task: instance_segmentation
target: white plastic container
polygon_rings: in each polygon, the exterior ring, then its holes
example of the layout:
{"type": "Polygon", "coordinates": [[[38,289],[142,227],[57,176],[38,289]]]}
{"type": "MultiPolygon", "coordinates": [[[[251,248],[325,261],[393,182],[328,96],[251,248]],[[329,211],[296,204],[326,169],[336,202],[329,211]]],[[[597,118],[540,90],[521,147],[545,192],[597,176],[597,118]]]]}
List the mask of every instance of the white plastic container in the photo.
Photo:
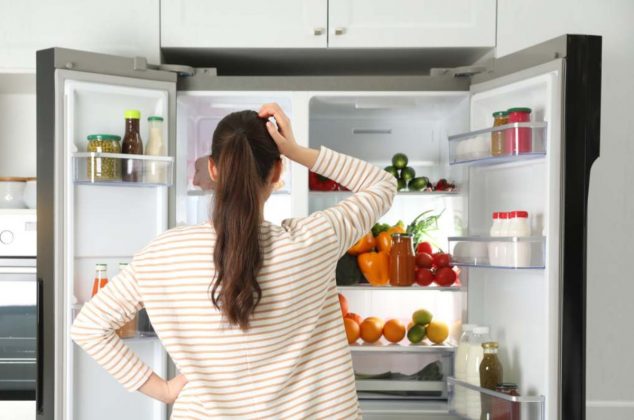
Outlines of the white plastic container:
{"type": "MultiPolygon", "coordinates": [[[[512,243],[506,242],[498,242],[498,258],[495,265],[492,262],[492,265],[501,266],[508,266],[510,262],[509,256],[512,252],[512,243]]],[[[498,231],[498,237],[506,237],[510,236],[509,223],[510,212],[499,212],[500,225],[498,231]]]]}
{"type": "MultiPolygon", "coordinates": [[[[454,357],[454,375],[456,379],[462,380],[466,380],[466,376],[467,358],[469,350],[469,341],[474,329],[478,326],[474,324],[462,324],[462,332],[454,357]]],[[[454,390],[454,410],[460,415],[466,415],[466,393],[464,389],[457,386],[454,390]]]]}
{"type": "MultiPolygon", "coordinates": [[[[503,259],[501,255],[503,248],[503,244],[499,242],[490,242],[488,245],[488,254],[489,264],[495,266],[500,265],[503,259]]],[[[501,225],[500,212],[493,212],[493,221],[490,230],[490,237],[498,237],[503,236],[501,233],[502,226],[501,225]]]]}
{"type": "MultiPolygon", "coordinates": [[[[472,334],[469,338],[465,372],[465,381],[476,386],[480,387],[480,365],[484,355],[482,343],[490,341],[489,331],[489,327],[478,326],[473,330],[472,334]]],[[[480,419],[481,411],[481,399],[479,394],[475,392],[467,392],[465,400],[465,417],[472,419],[480,419]]]]}
{"type": "MultiPolygon", "coordinates": [[[[165,156],[165,145],[163,141],[163,118],[159,116],[148,116],[149,133],[149,137],[146,149],[146,154],[156,156],[165,156]]],[[[145,163],[144,174],[144,182],[149,183],[162,183],[165,179],[165,169],[162,165],[163,162],[149,161],[145,163]]]]}
{"type": "MultiPolygon", "coordinates": [[[[508,236],[517,237],[519,238],[531,236],[531,230],[528,218],[528,212],[523,210],[512,211],[509,221],[509,227],[508,236]]],[[[509,257],[509,265],[516,267],[528,267],[531,263],[531,244],[528,242],[514,242],[509,257]]]]}

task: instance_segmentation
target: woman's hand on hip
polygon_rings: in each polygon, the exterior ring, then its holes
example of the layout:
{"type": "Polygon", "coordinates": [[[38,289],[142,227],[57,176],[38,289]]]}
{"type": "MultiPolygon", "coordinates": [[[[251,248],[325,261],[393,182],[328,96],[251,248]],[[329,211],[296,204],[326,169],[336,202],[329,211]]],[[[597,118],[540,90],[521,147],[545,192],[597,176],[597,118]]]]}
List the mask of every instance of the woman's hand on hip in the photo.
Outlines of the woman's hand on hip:
{"type": "Polygon", "coordinates": [[[182,390],[188,382],[186,378],[183,374],[179,374],[167,382],[167,393],[168,399],[170,404],[174,403],[180,394],[182,390]]]}

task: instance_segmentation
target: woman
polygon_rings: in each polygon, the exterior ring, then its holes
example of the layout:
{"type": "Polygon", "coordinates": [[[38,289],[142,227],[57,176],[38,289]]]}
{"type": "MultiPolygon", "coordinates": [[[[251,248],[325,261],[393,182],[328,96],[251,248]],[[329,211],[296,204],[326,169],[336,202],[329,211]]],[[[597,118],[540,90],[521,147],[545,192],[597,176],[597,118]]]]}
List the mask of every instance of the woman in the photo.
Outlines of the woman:
{"type": "Polygon", "coordinates": [[[136,390],[166,403],[174,403],[172,418],[354,418],[360,416],[350,355],[341,317],[335,281],[336,262],[389,208],[397,187],[393,176],[367,163],[323,148],[319,151],[300,146],[295,141],[289,120],[277,104],[267,104],[257,113],[249,110],[228,115],[216,127],[208,169],[216,190],[210,224],[175,228],[161,235],[135,256],[131,264],[83,307],[72,328],[72,338],[130,391],[136,390]],[[290,219],[277,226],[263,220],[263,206],[280,177],[282,155],[357,192],[334,207],[303,218],[290,219]],[[144,306],[159,338],[182,374],[167,382],[157,376],[114,333],[144,306]],[[268,121],[273,116],[277,125],[268,121]]]}

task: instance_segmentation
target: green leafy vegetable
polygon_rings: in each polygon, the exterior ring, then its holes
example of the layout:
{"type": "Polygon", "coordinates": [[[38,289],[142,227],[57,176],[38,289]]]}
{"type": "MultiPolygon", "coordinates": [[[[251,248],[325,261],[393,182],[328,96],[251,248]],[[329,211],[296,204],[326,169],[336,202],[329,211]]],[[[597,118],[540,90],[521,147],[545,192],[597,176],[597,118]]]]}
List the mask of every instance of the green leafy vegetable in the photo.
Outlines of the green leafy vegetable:
{"type": "Polygon", "coordinates": [[[414,248],[419,243],[424,241],[426,239],[433,243],[432,239],[429,232],[438,230],[438,220],[444,212],[444,210],[435,215],[429,215],[433,210],[427,210],[418,215],[407,227],[406,232],[412,235],[414,244],[414,248]]]}

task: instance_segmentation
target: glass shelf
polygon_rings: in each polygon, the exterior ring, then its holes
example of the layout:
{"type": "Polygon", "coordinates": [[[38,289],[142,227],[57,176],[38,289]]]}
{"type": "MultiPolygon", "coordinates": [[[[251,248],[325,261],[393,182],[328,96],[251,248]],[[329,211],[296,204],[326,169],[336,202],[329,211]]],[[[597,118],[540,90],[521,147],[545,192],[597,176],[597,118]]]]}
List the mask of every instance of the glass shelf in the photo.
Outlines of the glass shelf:
{"type": "Polygon", "coordinates": [[[448,137],[449,143],[449,164],[454,165],[460,164],[481,165],[488,165],[519,161],[544,157],[546,153],[546,122],[525,122],[521,123],[513,123],[455,135],[448,137]],[[504,148],[503,155],[493,155],[492,148],[492,139],[494,135],[499,135],[504,148]]]}
{"type": "Polygon", "coordinates": [[[459,286],[442,287],[438,286],[422,286],[414,285],[407,287],[378,286],[373,286],[365,283],[364,284],[350,285],[340,285],[336,287],[341,291],[367,290],[380,291],[429,291],[458,292],[467,290],[459,286]]]}
{"type": "MultiPolygon", "coordinates": [[[[453,196],[459,195],[460,191],[455,190],[451,191],[401,191],[397,192],[396,197],[417,197],[421,196],[430,197],[453,196]]],[[[350,191],[315,191],[309,190],[309,197],[319,198],[320,197],[340,197],[341,200],[353,194],[354,193],[350,191]]]]}
{"type": "Polygon", "coordinates": [[[492,418],[532,420],[541,420],[545,418],[545,396],[512,396],[480,387],[449,377],[447,378],[450,413],[456,414],[462,418],[469,419],[492,418]]]}
{"type": "Polygon", "coordinates": [[[139,187],[171,186],[173,182],[174,157],[164,156],[136,155],[112,153],[88,152],[73,153],[74,171],[74,180],[75,184],[101,185],[139,187]],[[134,166],[139,168],[139,180],[134,182],[125,182],[120,178],[124,161],[132,161],[134,166]]]}
{"type": "MultiPolygon", "coordinates": [[[[188,190],[186,194],[188,196],[194,197],[201,196],[210,196],[214,194],[214,190],[188,190]]],[[[292,193],[288,190],[284,189],[272,192],[273,195],[289,195],[292,193]]]]}
{"type": "Polygon", "coordinates": [[[452,256],[453,265],[464,267],[475,267],[509,269],[545,269],[545,237],[483,237],[474,236],[470,237],[448,237],[449,251],[452,256]]]}
{"type": "Polygon", "coordinates": [[[356,382],[357,391],[362,392],[381,392],[385,393],[394,392],[427,392],[444,393],[446,389],[445,381],[428,381],[406,380],[390,380],[368,379],[358,379],[356,382]]]}
{"type": "Polygon", "coordinates": [[[454,353],[456,347],[450,344],[441,344],[443,345],[421,343],[419,344],[414,344],[406,342],[406,340],[401,343],[390,343],[380,340],[379,342],[373,343],[357,343],[349,345],[351,352],[383,352],[406,353],[454,353]]]}

